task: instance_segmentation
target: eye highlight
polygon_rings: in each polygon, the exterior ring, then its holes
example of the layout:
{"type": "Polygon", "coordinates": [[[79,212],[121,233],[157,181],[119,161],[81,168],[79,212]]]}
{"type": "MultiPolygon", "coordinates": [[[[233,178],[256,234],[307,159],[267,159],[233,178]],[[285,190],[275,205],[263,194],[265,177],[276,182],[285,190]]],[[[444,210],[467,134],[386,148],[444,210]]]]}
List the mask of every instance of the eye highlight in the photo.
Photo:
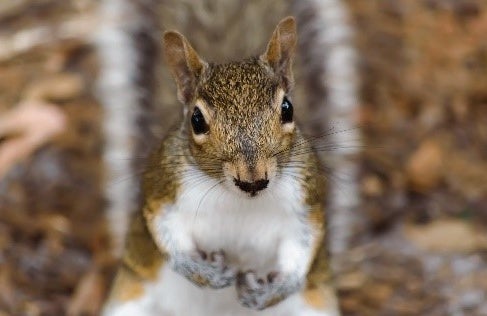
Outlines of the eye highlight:
{"type": "Polygon", "coordinates": [[[205,120],[205,119],[201,111],[198,107],[195,107],[191,118],[191,123],[194,133],[197,135],[203,134],[208,132],[209,131],[209,127],[205,120]]]}
{"type": "Polygon", "coordinates": [[[284,125],[284,123],[289,123],[293,121],[293,108],[292,104],[287,97],[284,97],[281,106],[281,121],[284,125]]]}

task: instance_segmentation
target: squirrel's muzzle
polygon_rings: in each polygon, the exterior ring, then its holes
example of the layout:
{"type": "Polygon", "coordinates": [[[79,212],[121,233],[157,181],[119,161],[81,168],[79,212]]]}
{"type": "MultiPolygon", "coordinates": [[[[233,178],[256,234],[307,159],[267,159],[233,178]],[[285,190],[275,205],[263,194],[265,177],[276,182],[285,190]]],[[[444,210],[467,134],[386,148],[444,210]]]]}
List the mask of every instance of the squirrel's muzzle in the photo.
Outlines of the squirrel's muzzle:
{"type": "Polygon", "coordinates": [[[248,194],[252,197],[256,196],[265,189],[269,187],[269,184],[275,172],[275,159],[261,158],[255,160],[255,163],[251,163],[246,159],[238,159],[237,161],[225,163],[223,168],[228,180],[232,181],[235,186],[240,190],[248,194]]]}

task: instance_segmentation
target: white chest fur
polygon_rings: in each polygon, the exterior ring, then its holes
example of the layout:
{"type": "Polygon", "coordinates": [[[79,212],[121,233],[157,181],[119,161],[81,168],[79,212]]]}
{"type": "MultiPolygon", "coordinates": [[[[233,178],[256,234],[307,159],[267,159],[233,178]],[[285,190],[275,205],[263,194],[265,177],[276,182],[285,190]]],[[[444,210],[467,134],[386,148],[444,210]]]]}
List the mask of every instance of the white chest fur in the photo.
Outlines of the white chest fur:
{"type": "Polygon", "coordinates": [[[196,170],[192,170],[184,179],[181,193],[173,205],[164,205],[161,211],[161,216],[157,218],[155,225],[159,241],[171,253],[175,251],[190,251],[196,247],[201,250],[207,252],[223,250],[229,262],[241,269],[252,269],[258,271],[264,269],[268,271],[275,263],[277,247],[280,241],[291,238],[296,239],[304,238],[310,232],[303,218],[307,212],[306,205],[302,203],[303,199],[303,193],[298,183],[290,177],[275,177],[266,189],[256,197],[252,198],[246,196],[235,188],[226,187],[227,183],[220,183],[216,180],[208,177],[196,170]]]}

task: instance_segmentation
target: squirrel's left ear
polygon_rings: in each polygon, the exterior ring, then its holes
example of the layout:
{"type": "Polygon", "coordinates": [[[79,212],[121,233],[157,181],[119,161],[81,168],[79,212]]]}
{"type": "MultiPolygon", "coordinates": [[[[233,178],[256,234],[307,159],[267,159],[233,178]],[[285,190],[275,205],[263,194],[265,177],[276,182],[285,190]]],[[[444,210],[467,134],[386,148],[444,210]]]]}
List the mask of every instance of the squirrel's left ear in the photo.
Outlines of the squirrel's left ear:
{"type": "Polygon", "coordinates": [[[292,64],[297,40],[296,25],[294,17],[289,16],[280,21],[273,33],[273,34],[267,46],[266,52],[261,57],[262,60],[268,64],[279,78],[286,92],[288,92],[292,88],[293,82],[292,64]]]}

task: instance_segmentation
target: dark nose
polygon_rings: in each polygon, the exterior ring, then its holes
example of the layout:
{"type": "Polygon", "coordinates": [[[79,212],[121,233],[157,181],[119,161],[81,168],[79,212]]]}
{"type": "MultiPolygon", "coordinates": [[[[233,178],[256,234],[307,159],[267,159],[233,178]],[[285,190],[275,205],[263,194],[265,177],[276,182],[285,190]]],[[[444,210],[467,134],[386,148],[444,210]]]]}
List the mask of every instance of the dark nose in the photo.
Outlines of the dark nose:
{"type": "Polygon", "coordinates": [[[241,190],[245,192],[250,193],[251,197],[256,195],[258,191],[260,191],[264,189],[268,186],[269,180],[265,179],[258,180],[254,182],[249,182],[241,181],[237,179],[234,178],[234,182],[236,186],[238,186],[241,190]]]}

